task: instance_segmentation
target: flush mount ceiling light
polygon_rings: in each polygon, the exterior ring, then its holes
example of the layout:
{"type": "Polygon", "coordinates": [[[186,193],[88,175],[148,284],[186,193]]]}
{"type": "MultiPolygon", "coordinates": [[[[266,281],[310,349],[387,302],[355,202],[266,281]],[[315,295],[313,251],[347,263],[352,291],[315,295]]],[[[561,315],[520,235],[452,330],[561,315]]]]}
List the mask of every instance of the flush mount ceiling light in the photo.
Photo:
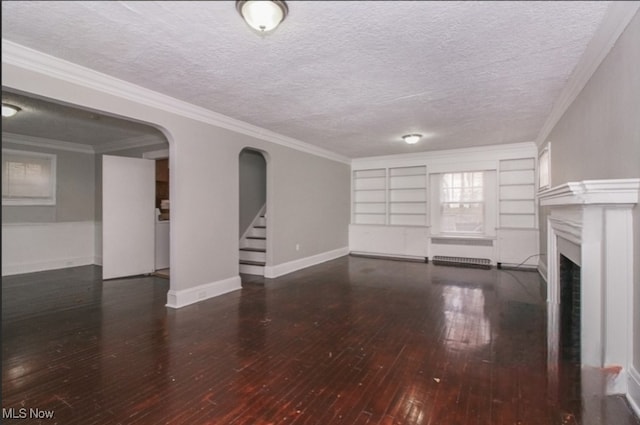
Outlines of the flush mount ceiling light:
{"type": "Polygon", "coordinates": [[[16,106],[4,103],[2,105],[2,116],[5,117],[9,117],[13,116],[22,109],[16,106]]]}
{"type": "Polygon", "coordinates": [[[422,137],[422,135],[420,134],[410,134],[402,136],[402,139],[408,144],[416,144],[422,137]]]}
{"type": "Polygon", "coordinates": [[[288,12],[288,8],[285,1],[272,0],[270,1],[244,0],[236,0],[236,8],[240,14],[249,26],[262,33],[270,31],[276,28],[285,18],[288,12]]]}

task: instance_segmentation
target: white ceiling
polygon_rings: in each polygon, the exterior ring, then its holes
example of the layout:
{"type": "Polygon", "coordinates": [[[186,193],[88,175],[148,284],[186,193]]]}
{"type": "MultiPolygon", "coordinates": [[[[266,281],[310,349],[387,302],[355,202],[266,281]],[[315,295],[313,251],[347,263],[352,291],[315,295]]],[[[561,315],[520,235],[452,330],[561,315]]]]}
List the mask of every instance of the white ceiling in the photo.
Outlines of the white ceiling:
{"type": "Polygon", "coordinates": [[[176,98],[349,157],[358,157],[529,141],[534,140],[609,6],[609,2],[547,2],[289,1],[289,16],[275,32],[261,37],[247,27],[238,14],[233,1],[51,2],[2,2],[2,38],[176,98]],[[415,146],[404,145],[399,138],[404,134],[417,132],[428,136],[415,146]]]}

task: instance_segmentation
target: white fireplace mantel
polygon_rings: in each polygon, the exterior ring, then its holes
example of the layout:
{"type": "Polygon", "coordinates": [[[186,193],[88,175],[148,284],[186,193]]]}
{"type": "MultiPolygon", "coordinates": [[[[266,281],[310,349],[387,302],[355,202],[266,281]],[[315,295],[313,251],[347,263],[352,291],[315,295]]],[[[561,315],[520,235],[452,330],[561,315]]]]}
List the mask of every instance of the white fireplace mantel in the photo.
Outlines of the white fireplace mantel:
{"type": "Polygon", "coordinates": [[[640,179],[613,179],[572,182],[540,192],[538,197],[540,205],[550,208],[547,220],[548,339],[549,368],[558,364],[560,305],[559,256],[563,254],[581,266],[581,360],[583,365],[600,368],[619,367],[622,372],[608,380],[606,391],[610,393],[626,393],[633,352],[633,223],[632,210],[638,202],[640,187],[640,179]]]}
{"type": "Polygon", "coordinates": [[[618,204],[637,204],[640,185],[640,179],[611,179],[607,180],[588,180],[580,182],[571,182],[543,191],[538,194],[540,205],[545,206],[572,205],[582,205],[605,204],[611,205],[618,204]]]}

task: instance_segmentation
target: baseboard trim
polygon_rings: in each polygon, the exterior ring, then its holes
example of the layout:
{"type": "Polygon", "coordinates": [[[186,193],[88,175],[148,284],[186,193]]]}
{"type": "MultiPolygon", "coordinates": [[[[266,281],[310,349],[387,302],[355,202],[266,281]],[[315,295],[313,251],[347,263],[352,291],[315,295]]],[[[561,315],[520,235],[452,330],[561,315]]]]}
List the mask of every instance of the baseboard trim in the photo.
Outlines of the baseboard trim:
{"type": "Polygon", "coordinates": [[[265,266],[264,277],[269,278],[276,278],[302,269],[325,262],[344,256],[349,255],[349,248],[347,247],[337,249],[307,257],[273,266],[265,266]]]}
{"type": "Polygon", "coordinates": [[[356,251],[351,251],[349,255],[356,257],[379,259],[391,260],[400,261],[406,261],[426,263],[427,262],[427,257],[413,256],[404,255],[384,254],[379,254],[371,253],[356,251]]]}
{"type": "Polygon", "coordinates": [[[640,417],[640,372],[637,371],[634,366],[630,366],[628,376],[628,387],[626,396],[632,408],[637,416],[640,417]]]}
{"type": "Polygon", "coordinates": [[[182,290],[169,290],[167,296],[167,302],[166,307],[177,309],[202,301],[237,290],[241,289],[241,280],[239,275],[233,277],[213,282],[182,290]]]}
{"type": "Polygon", "coordinates": [[[19,264],[3,265],[2,268],[2,276],[7,276],[19,274],[61,269],[72,267],[91,265],[95,264],[95,259],[92,255],[91,257],[79,257],[67,258],[37,262],[19,264]]]}

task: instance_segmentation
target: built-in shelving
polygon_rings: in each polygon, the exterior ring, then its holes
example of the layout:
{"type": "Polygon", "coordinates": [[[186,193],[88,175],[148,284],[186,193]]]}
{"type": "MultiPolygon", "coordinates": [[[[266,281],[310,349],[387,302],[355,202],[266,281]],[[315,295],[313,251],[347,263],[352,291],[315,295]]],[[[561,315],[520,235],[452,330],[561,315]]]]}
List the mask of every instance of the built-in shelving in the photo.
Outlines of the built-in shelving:
{"type": "Polygon", "coordinates": [[[352,222],[355,224],[385,224],[387,215],[386,178],[386,169],[382,168],[381,169],[359,170],[354,171],[353,176],[353,218],[352,222]]]}
{"type": "Polygon", "coordinates": [[[355,170],[353,176],[353,224],[367,224],[413,226],[427,226],[427,179],[426,166],[412,166],[410,167],[403,167],[355,170]]]}
{"type": "Polygon", "coordinates": [[[427,181],[426,166],[416,166],[412,167],[403,167],[389,168],[389,225],[410,225],[425,226],[427,223],[427,210],[426,206],[427,200],[427,181]]]}
{"type": "Polygon", "coordinates": [[[535,218],[536,216],[535,205],[535,158],[524,158],[526,159],[500,160],[499,183],[499,216],[501,228],[536,228],[535,218]]]}

